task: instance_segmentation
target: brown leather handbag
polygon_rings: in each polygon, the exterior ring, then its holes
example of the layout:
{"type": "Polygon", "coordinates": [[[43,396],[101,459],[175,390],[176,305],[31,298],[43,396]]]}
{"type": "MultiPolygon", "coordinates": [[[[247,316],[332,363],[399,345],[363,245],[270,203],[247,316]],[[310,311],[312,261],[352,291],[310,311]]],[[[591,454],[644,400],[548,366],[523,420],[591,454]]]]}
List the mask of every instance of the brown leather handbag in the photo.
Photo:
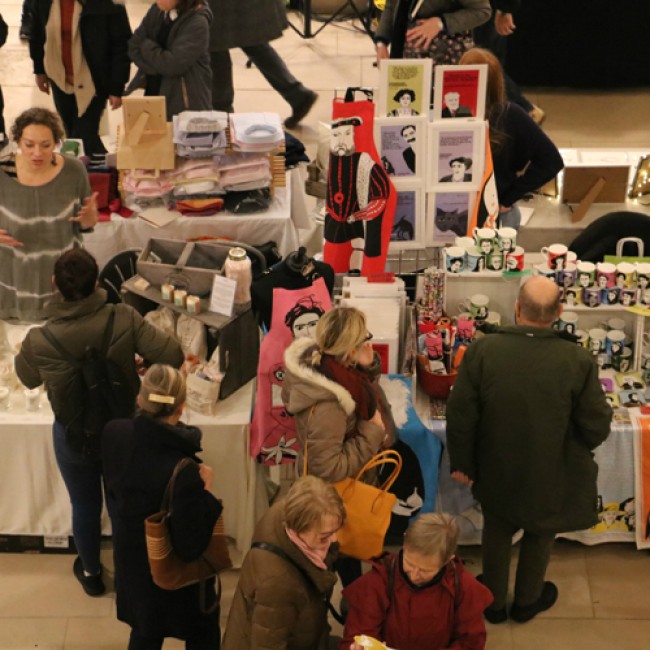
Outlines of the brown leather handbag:
{"type": "Polygon", "coordinates": [[[201,583],[201,609],[206,613],[213,611],[219,605],[219,597],[210,611],[205,609],[205,583],[210,577],[218,576],[219,572],[233,566],[229,555],[223,522],[223,513],[217,518],[210,541],[200,557],[193,561],[187,562],[178,557],[172,545],[169,524],[172,513],[173,494],[177,477],[184,468],[195,462],[187,457],[177,463],[165,491],[159,512],[145,518],[145,531],[148,560],[153,581],[158,587],[167,590],[176,590],[192,584],[201,583]]]}

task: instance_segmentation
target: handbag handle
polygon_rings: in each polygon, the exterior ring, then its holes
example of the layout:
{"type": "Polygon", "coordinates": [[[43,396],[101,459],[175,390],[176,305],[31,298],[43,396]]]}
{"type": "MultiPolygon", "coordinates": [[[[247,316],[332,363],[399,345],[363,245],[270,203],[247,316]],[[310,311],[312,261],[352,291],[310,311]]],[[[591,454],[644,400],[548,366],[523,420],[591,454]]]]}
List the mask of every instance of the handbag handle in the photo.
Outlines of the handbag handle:
{"type": "Polygon", "coordinates": [[[170,479],[166,487],[161,504],[160,510],[167,513],[170,518],[172,514],[172,504],[173,494],[177,478],[181,471],[186,467],[196,463],[191,458],[185,457],[178,461],[175,466],[170,479]]]}
{"type": "Polygon", "coordinates": [[[360,470],[354,480],[360,480],[361,476],[367,471],[381,465],[388,464],[394,465],[392,472],[383,484],[378,489],[385,491],[389,490],[396,480],[402,468],[402,457],[397,451],[389,449],[378,453],[369,460],[360,470]]]}

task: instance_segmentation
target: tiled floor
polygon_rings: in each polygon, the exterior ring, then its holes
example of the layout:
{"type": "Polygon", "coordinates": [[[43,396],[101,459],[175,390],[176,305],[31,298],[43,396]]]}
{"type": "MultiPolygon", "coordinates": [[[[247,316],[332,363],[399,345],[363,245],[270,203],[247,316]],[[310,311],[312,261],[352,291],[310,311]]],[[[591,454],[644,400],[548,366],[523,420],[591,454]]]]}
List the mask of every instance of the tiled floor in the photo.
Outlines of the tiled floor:
{"type": "MultiPolygon", "coordinates": [[[[488,650],[540,650],[550,648],[562,650],[622,650],[643,647],[650,634],[650,561],[646,552],[637,552],[632,545],[611,545],[587,548],[570,542],[557,543],[548,577],[558,583],[560,594],[557,606],[528,624],[489,626],[488,650]]],[[[0,554],[0,650],[50,650],[125,649],[129,628],[116,621],[113,593],[98,599],[86,597],[72,575],[72,556],[0,554]]],[[[546,130],[559,146],[616,146],[646,148],[650,146],[650,131],[647,127],[650,90],[609,91],[534,90],[528,96],[547,111],[546,130]]],[[[295,132],[306,144],[311,155],[315,150],[319,120],[328,121],[333,91],[351,85],[376,85],[377,72],[373,66],[373,51],[369,38],[346,23],[329,26],[313,40],[303,41],[289,29],[275,45],[297,77],[321,94],[305,125],[295,132]]],[[[50,105],[50,99],[36,90],[26,47],[18,38],[21,0],[0,0],[0,12],[11,27],[8,42],[0,52],[0,79],[5,95],[5,117],[9,126],[19,111],[33,104],[50,105]]],[[[237,93],[235,104],[237,110],[277,110],[286,118],[290,108],[271,90],[256,69],[246,69],[243,53],[233,52],[237,93]]],[[[223,614],[227,613],[238,572],[224,575],[223,614]]],[[[135,26],[150,3],[128,0],[127,7],[135,26]]],[[[462,552],[474,574],[480,571],[480,549],[468,548],[462,552]]],[[[120,117],[119,112],[110,114],[107,127],[112,134],[120,117]]],[[[110,575],[112,565],[110,548],[106,548],[103,559],[110,575]]],[[[184,647],[179,641],[169,640],[164,647],[168,649],[184,647]]]]}

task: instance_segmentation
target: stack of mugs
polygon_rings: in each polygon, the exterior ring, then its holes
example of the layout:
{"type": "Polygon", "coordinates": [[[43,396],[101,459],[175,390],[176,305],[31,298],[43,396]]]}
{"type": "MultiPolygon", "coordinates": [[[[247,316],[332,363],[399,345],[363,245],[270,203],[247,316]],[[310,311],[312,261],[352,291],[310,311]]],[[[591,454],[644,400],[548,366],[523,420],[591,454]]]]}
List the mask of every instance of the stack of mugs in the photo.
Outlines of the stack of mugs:
{"type": "Polygon", "coordinates": [[[578,328],[578,314],[567,310],[562,313],[555,324],[556,329],[575,335],[577,339],[577,344],[589,349],[596,359],[600,368],[612,368],[619,372],[628,372],[631,368],[633,360],[632,338],[625,333],[625,320],[621,318],[611,318],[588,330],[578,328]]]}
{"type": "Polygon", "coordinates": [[[524,267],[524,249],[516,244],[517,231],[513,228],[504,227],[496,230],[489,228],[474,228],[473,237],[456,237],[454,245],[449,247],[445,248],[445,268],[448,273],[491,271],[500,272],[505,271],[522,271],[524,267]]]}
{"type": "Polygon", "coordinates": [[[555,280],[562,292],[562,301],[569,305],[581,304],[593,308],[602,305],[621,305],[625,307],[637,304],[650,306],[650,263],[637,263],[621,262],[617,264],[606,262],[595,263],[577,260],[575,254],[570,252],[564,244],[553,244],[540,250],[546,257],[546,263],[536,266],[533,272],[555,280]]]}

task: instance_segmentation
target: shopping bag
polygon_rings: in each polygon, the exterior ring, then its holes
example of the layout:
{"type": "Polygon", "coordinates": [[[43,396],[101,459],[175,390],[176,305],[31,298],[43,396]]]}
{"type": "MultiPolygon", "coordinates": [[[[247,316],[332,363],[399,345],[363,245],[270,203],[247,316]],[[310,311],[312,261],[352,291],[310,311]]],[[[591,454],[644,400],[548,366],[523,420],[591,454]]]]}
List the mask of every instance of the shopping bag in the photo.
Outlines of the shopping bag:
{"type": "Polygon", "coordinates": [[[333,484],[344,502],[346,513],[345,525],[338,531],[337,535],[341,554],[363,560],[378,556],[383,552],[384,539],[390,523],[392,509],[397,499],[396,495],[388,492],[401,471],[402,461],[400,454],[393,450],[385,450],[374,456],[359,472],[354,478],[348,478],[333,484]],[[367,471],[385,464],[394,465],[392,472],[383,484],[379,487],[363,483],[360,479],[367,471]]]}
{"type": "Polygon", "coordinates": [[[621,239],[617,242],[616,255],[604,255],[604,262],[607,262],[617,264],[622,262],[635,263],[650,263],[650,257],[644,256],[644,243],[642,239],[637,237],[626,237],[621,239]],[[635,244],[637,247],[637,256],[623,256],[624,244],[635,244]]]}

